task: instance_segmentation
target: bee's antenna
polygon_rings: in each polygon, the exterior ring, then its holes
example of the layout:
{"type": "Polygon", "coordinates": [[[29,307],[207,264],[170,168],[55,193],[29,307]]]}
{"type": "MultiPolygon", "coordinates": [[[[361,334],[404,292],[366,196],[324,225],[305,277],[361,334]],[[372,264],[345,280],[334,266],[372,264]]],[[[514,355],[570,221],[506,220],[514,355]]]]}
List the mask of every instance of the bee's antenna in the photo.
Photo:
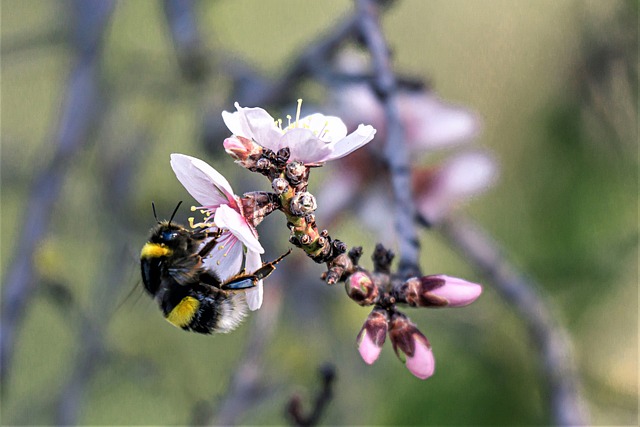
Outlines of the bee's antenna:
{"type": "Polygon", "coordinates": [[[171,222],[173,219],[179,208],[182,203],[182,201],[179,201],[177,205],[172,214],[169,221],[169,226],[171,223],[171,222]]]}
{"type": "Polygon", "coordinates": [[[154,216],[154,217],[158,223],[160,222],[157,217],[155,205],[153,201],[152,202],[152,208],[154,216]]]}

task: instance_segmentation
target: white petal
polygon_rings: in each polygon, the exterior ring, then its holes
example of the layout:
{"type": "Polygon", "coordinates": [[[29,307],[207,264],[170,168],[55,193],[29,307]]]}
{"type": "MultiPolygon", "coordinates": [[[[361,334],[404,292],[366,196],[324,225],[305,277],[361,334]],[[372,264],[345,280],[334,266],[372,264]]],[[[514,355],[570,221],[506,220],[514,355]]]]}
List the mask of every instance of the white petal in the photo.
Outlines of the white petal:
{"type": "Polygon", "coordinates": [[[233,135],[240,136],[244,137],[248,139],[254,139],[250,129],[247,124],[245,117],[238,112],[232,112],[222,111],[222,117],[224,122],[227,127],[233,135]]]}
{"type": "Polygon", "coordinates": [[[215,213],[214,222],[218,228],[226,228],[235,236],[250,250],[259,253],[264,253],[264,250],[257,238],[256,238],[252,229],[241,214],[224,203],[218,207],[215,213]]]}
{"type": "Polygon", "coordinates": [[[203,206],[214,207],[224,203],[231,203],[234,207],[236,204],[233,191],[229,183],[222,175],[209,165],[200,159],[185,155],[172,153],[170,162],[176,176],[191,196],[203,206]]]}
{"type": "MultiPolygon", "coordinates": [[[[255,288],[249,289],[246,293],[246,301],[250,310],[255,311],[261,307],[263,300],[263,280],[259,280],[255,288]]],[[[253,273],[262,266],[262,261],[259,253],[247,250],[245,262],[245,268],[248,273],[253,273]]]]}
{"type": "Polygon", "coordinates": [[[254,141],[263,147],[270,149],[276,153],[282,147],[281,140],[283,133],[276,124],[274,118],[261,108],[241,108],[240,113],[245,115],[248,127],[250,128],[254,141]]]}
{"type": "Polygon", "coordinates": [[[219,241],[219,242],[210,253],[208,257],[203,260],[205,269],[215,272],[223,282],[235,275],[241,270],[244,253],[242,244],[235,236],[228,232],[219,241]]]}
{"type": "Polygon", "coordinates": [[[339,118],[334,116],[327,116],[317,113],[301,118],[298,122],[298,127],[309,129],[319,138],[326,142],[338,141],[347,135],[347,128],[343,121],[339,118]]]}
{"type": "Polygon", "coordinates": [[[312,163],[319,162],[323,159],[331,154],[331,150],[330,145],[321,140],[309,129],[297,128],[286,131],[282,138],[282,146],[290,148],[290,160],[294,160],[306,163],[312,163]]]}
{"type": "Polygon", "coordinates": [[[339,141],[329,144],[332,148],[332,153],[323,160],[324,161],[334,160],[343,157],[370,142],[375,135],[376,131],[372,126],[360,124],[355,131],[339,141]]]}
{"type": "Polygon", "coordinates": [[[279,143],[282,132],[276,125],[273,117],[268,112],[261,108],[255,107],[251,108],[241,107],[236,101],[235,105],[238,111],[231,113],[224,111],[222,115],[224,123],[234,135],[251,139],[262,146],[277,152],[280,148],[279,143]]]}

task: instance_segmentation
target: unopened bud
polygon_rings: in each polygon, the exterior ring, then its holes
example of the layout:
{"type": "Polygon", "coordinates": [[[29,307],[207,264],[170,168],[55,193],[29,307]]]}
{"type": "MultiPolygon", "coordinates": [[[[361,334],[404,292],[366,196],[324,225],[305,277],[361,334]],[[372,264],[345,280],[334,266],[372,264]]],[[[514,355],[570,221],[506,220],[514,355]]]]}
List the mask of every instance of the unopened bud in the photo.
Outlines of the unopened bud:
{"type": "Polygon", "coordinates": [[[305,174],[306,170],[306,166],[302,162],[294,161],[286,164],[286,175],[291,181],[291,182],[295,184],[301,181],[305,174]]]}
{"type": "Polygon", "coordinates": [[[286,192],[290,187],[289,183],[283,178],[275,178],[272,182],[272,189],[278,194],[282,194],[286,192]]]}
{"type": "Polygon", "coordinates": [[[459,307],[468,305],[477,299],[483,291],[481,285],[457,278],[444,275],[433,275],[419,278],[415,277],[404,282],[396,293],[399,300],[415,307],[459,307]]]}
{"type": "Polygon", "coordinates": [[[377,300],[379,295],[379,290],[369,275],[363,271],[356,271],[348,277],[345,283],[345,288],[348,296],[361,306],[366,306],[374,304],[377,300]]]}
{"type": "Polygon", "coordinates": [[[378,358],[387,335],[389,316],[388,312],[380,307],[376,307],[369,315],[357,337],[358,349],[361,356],[367,364],[372,364],[378,358]]]}
{"type": "Polygon", "coordinates": [[[264,158],[260,158],[256,163],[256,168],[259,170],[265,170],[269,168],[271,164],[271,163],[268,159],[264,158]]]}
{"type": "Polygon", "coordinates": [[[277,156],[278,161],[285,162],[289,159],[290,155],[290,148],[288,147],[282,147],[276,154],[276,158],[277,156]]]}
{"type": "Polygon", "coordinates": [[[311,213],[315,211],[317,207],[316,199],[311,193],[307,192],[300,192],[295,195],[291,201],[290,208],[292,214],[298,216],[303,216],[307,214],[311,213]]]}
{"type": "Polygon", "coordinates": [[[236,160],[243,162],[248,159],[250,155],[260,153],[262,149],[260,145],[257,144],[250,139],[235,135],[225,139],[223,145],[227,153],[236,160]]]}
{"type": "Polygon", "coordinates": [[[435,368],[435,362],[429,341],[405,315],[396,311],[391,318],[389,330],[389,335],[396,355],[403,361],[412,374],[421,379],[425,379],[433,375],[435,368]]]}

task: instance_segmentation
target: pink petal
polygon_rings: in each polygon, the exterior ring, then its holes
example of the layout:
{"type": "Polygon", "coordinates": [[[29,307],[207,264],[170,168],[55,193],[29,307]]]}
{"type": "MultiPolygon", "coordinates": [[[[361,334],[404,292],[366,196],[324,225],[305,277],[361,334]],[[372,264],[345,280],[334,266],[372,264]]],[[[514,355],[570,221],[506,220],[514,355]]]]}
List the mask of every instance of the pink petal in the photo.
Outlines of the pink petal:
{"type": "Polygon", "coordinates": [[[221,204],[228,203],[235,207],[236,204],[234,194],[229,182],[222,175],[209,165],[200,159],[185,155],[172,153],[170,162],[175,174],[178,179],[195,200],[203,206],[214,208],[221,204]]]}
{"type": "Polygon", "coordinates": [[[431,349],[426,338],[422,341],[421,337],[414,338],[415,348],[413,355],[411,357],[407,357],[405,364],[412,374],[421,379],[426,379],[433,375],[435,368],[435,360],[431,349]]]}
{"type": "Polygon", "coordinates": [[[203,260],[205,269],[215,272],[223,282],[235,275],[241,270],[244,253],[243,247],[240,241],[230,232],[226,232],[219,238],[218,243],[211,252],[208,257],[203,260]]]}
{"type": "Polygon", "coordinates": [[[322,161],[328,161],[337,159],[347,155],[371,141],[375,135],[376,131],[372,126],[360,124],[356,130],[339,141],[333,142],[329,145],[332,151],[329,155],[322,159],[322,161]]]}
{"type": "Polygon", "coordinates": [[[433,178],[433,184],[427,187],[418,188],[417,197],[417,206],[420,213],[428,220],[434,222],[440,221],[444,217],[459,203],[483,192],[493,184],[497,176],[497,167],[495,161],[489,155],[478,152],[469,152],[457,156],[445,163],[433,178]]]}
{"type": "MultiPolygon", "coordinates": [[[[252,311],[258,310],[261,306],[263,301],[263,280],[259,280],[256,287],[246,291],[246,301],[249,308],[252,311]]],[[[245,266],[247,273],[252,273],[259,269],[262,265],[262,261],[259,253],[248,250],[246,255],[245,266]]]]}
{"type": "Polygon", "coordinates": [[[475,114],[466,109],[446,103],[434,94],[429,92],[407,92],[400,96],[399,105],[400,113],[407,131],[407,137],[414,149],[429,150],[451,146],[469,141],[479,133],[480,127],[480,120],[475,114]]]}
{"type": "Polygon", "coordinates": [[[227,138],[223,141],[223,145],[225,149],[225,151],[235,159],[243,160],[247,158],[251,150],[251,144],[256,144],[247,138],[239,136],[234,136],[227,138]]]}
{"type": "Polygon", "coordinates": [[[248,250],[259,253],[264,253],[264,250],[256,237],[252,228],[241,214],[224,203],[218,207],[215,213],[214,222],[218,228],[226,228],[242,242],[246,246],[248,250]]]}
{"type": "Polygon", "coordinates": [[[358,337],[358,350],[361,356],[366,363],[370,365],[374,363],[377,359],[381,353],[382,347],[377,345],[367,333],[366,329],[363,328],[360,333],[358,337]]]}
{"type": "Polygon", "coordinates": [[[482,293],[482,286],[478,284],[470,282],[457,278],[444,275],[437,275],[433,276],[428,276],[437,279],[444,280],[444,285],[440,286],[428,292],[430,293],[443,298],[449,301],[448,307],[459,307],[468,305],[475,301],[482,293]]]}
{"type": "Polygon", "coordinates": [[[371,364],[378,358],[387,335],[388,329],[389,314],[386,310],[376,306],[369,315],[357,337],[358,349],[363,359],[366,363],[371,364]]]}

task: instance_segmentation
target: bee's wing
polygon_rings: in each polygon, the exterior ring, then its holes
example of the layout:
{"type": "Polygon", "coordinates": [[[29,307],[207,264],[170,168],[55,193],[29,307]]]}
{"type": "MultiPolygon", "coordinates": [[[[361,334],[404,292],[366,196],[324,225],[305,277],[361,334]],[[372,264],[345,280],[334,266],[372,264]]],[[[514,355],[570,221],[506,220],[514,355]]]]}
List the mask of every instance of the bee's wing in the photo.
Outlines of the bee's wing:
{"type": "MultiPolygon", "coordinates": [[[[258,280],[256,286],[246,292],[246,301],[248,306],[251,311],[257,310],[261,307],[263,299],[263,280],[258,280]]],[[[262,267],[262,261],[259,253],[251,251],[247,251],[246,256],[245,265],[246,271],[252,273],[262,267]]]]}

